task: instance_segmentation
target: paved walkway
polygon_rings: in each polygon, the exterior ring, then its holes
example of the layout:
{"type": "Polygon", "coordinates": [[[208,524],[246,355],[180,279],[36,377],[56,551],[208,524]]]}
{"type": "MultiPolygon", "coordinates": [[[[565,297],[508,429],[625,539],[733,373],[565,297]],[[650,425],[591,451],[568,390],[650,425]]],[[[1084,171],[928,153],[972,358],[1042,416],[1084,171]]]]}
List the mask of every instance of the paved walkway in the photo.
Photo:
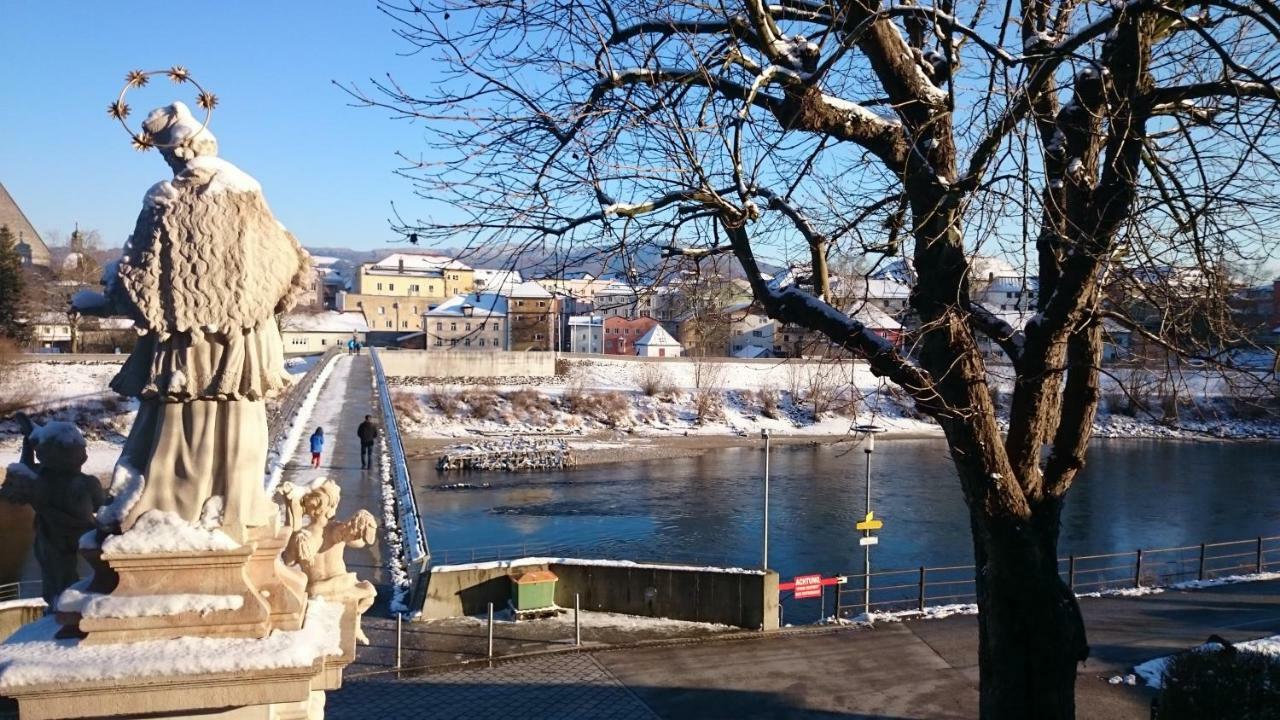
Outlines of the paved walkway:
{"type": "MultiPolygon", "coordinates": [[[[321,389],[310,419],[284,475],[284,479],[296,483],[309,483],[322,475],[337,482],[342,492],[337,518],[343,521],[360,509],[367,509],[381,522],[381,495],[378,469],[362,469],[356,429],[366,414],[372,415],[380,425],[372,383],[372,368],[369,356],[364,354],[359,356],[339,355],[334,360],[334,367],[321,389]],[[320,468],[314,470],[310,465],[309,437],[316,427],[323,427],[325,435],[325,445],[320,468]]],[[[345,555],[348,569],[377,584],[385,583],[385,571],[380,544],[362,549],[347,548],[345,555]]]]}
{"type": "MultiPolygon", "coordinates": [[[[976,617],[960,616],[939,620],[877,625],[874,629],[803,630],[753,638],[547,656],[476,669],[397,679],[393,673],[349,678],[342,690],[329,694],[327,718],[337,720],[406,711],[424,717],[484,719],[518,715],[525,718],[921,718],[972,718],[977,716],[976,617]]],[[[1185,592],[1169,592],[1138,598],[1103,598],[1082,600],[1093,652],[1077,681],[1077,717],[1104,720],[1149,718],[1150,693],[1144,689],[1108,684],[1107,677],[1127,671],[1133,664],[1202,643],[1213,632],[1235,641],[1280,633],[1280,580],[1185,592]]]]}

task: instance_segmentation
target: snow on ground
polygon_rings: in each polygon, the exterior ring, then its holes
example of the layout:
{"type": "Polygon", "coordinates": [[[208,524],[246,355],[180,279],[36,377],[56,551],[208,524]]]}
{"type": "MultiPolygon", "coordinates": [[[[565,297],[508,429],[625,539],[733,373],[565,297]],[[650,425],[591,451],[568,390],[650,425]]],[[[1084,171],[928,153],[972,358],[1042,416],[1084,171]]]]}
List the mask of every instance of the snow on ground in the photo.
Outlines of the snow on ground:
{"type": "Polygon", "coordinates": [[[57,640],[54,635],[60,627],[52,616],[47,616],[18,630],[0,648],[0,690],[41,684],[104,681],[128,678],[169,677],[185,675],[310,667],[321,657],[340,654],[342,605],[312,598],[309,603],[303,627],[295,631],[275,631],[264,639],[187,637],[173,640],[87,645],[71,639],[57,640]]]}
{"type": "MultiPolygon", "coordinates": [[[[404,433],[418,437],[463,437],[479,434],[596,433],[620,430],[632,435],[669,435],[758,436],[763,429],[777,435],[844,436],[855,425],[873,423],[901,434],[940,434],[939,426],[917,413],[902,392],[872,375],[865,363],[786,360],[747,363],[724,360],[650,362],[593,358],[589,360],[570,360],[570,372],[564,377],[495,379],[493,386],[475,378],[440,381],[424,378],[397,378],[396,404],[404,433]]],[[[1228,383],[1201,370],[1179,378],[1179,397],[1196,404],[1180,408],[1178,421],[1160,422],[1160,404],[1153,400],[1160,387],[1130,379],[1148,371],[1120,368],[1103,380],[1103,400],[1094,429],[1098,437],[1157,438],[1280,438],[1280,419],[1232,417],[1231,403],[1221,397],[1228,383]],[[1148,411],[1131,410],[1123,390],[1148,393],[1148,411]]],[[[992,366],[993,390],[1000,406],[1007,411],[1011,386],[1006,367],[992,366]]]]}
{"type": "Polygon", "coordinates": [[[847,435],[853,425],[873,422],[899,432],[936,434],[941,430],[902,403],[860,364],[847,362],[822,363],[794,361],[749,364],[726,361],[646,363],[633,361],[590,360],[572,362],[569,377],[494,386],[467,384],[435,385],[421,379],[402,380],[394,392],[402,430],[413,437],[457,437],[490,433],[534,434],[551,432],[572,434],[617,431],[651,436],[680,435],[757,436],[764,428],[777,435],[847,435]]]}
{"type": "MultiPolygon", "coordinates": [[[[1153,659],[1135,666],[1133,675],[1125,676],[1118,681],[1121,676],[1115,676],[1109,680],[1114,684],[1126,683],[1135,684],[1128,679],[1135,675],[1150,687],[1157,689],[1162,687],[1165,671],[1174,656],[1170,655],[1153,659]]],[[[1244,642],[1234,643],[1234,647],[1239,651],[1259,654],[1280,659],[1280,634],[1244,642]]],[[[1191,649],[1191,652],[1218,651],[1222,646],[1217,643],[1206,643],[1191,649]]]]}

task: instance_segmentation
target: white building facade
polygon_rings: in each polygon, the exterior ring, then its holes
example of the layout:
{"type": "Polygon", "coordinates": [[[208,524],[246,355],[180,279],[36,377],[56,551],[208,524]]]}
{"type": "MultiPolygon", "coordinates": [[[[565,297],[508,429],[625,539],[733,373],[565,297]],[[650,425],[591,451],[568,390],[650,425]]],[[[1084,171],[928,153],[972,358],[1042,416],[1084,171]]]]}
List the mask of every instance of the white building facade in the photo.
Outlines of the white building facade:
{"type": "Polygon", "coordinates": [[[583,353],[602,354],[604,350],[604,316],[572,316],[568,320],[569,351],[575,353],[583,353]]]}

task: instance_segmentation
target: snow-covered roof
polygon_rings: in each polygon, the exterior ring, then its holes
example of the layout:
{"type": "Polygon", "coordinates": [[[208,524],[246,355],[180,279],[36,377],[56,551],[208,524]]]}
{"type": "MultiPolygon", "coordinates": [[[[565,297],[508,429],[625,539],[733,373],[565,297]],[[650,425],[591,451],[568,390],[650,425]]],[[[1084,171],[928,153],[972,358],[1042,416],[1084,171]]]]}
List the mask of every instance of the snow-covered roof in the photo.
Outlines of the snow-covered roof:
{"type": "Polygon", "coordinates": [[[319,313],[298,313],[285,316],[282,325],[282,332],[321,332],[344,333],[364,333],[370,331],[363,313],[356,311],[342,312],[330,311],[319,313]]]}
{"type": "Polygon", "coordinates": [[[447,256],[406,253],[395,253],[381,260],[366,266],[366,270],[378,273],[392,272],[419,273],[437,273],[447,270],[471,270],[470,266],[447,256]]]}
{"type": "Polygon", "coordinates": [[[883,262],[877,269],[870,274],[871,278],[877,279],[892,280],[899,283],[909,284],[914,282],[915,275],[911,260],[907,258],[897,258],[890,261],[883,262]]]}
{"type": "Polygon", "coordinates": [[[571,316],[568,320],[568,325],[573,326],[590,326],[603,325],[604,321],[604,316],[571,316]]]}
{"type": "Polygon", "coordinates": [[[448,317],[460,317],[469,315],[474,317],[503,316],[507,314],[508,305],[507,298],[497,293],[473,293],[465,296],[456,296],[427,311],[424,315],[431,317],[443,316],[448,317]]]}
{"type": "Polygon", "coordinates": [[[874,305],[864,303],[853,312],[852,316],[854,320],[873,330],[901,330],[902,326],[898,321],[874,305]]]}
{"type": "Polygon", "coordinates": [[[864,280],[864,287],[867,299],[907,299],[910,294],[910,286],[891,278],[869,277],[864,280]]]}
{"type": "Polygon", "coordinates": [[[682,347],[680,343],[673,337],[660,325],[660,324],[656,324],[639,339],[635,343],[636,346],[662,347],[682,347]]]}
{"type": "Polygon", "coordinates": [[[528,298],[551,298],[552,294],[538,283],[535,281],[525,281],[503,289],[503,293],[509,297],[528,298]]]}
{"type": "Polygon", "coordinates": [[[1038,278],[1016,274],[1014,275],[998,275],[991,280],[988,290],[995,292],[1020,292],[1029,290],[1034,291],[1038,289],[1038,278]]]}
{"type": "Polygon", "coordinates": [[[491,292],[502,292],[507,288],[515,286],[523,282],[519,271],[476,268],[474,272],[474,280],[476,287],[491,292]]]}
{"type": "Polygon", "coordinates": [[[736,358],[758,358],[767,356],[769,351],[765,348],[757,345],[746,345],[741,350],[733,351],[732,356],[736,358]]]}

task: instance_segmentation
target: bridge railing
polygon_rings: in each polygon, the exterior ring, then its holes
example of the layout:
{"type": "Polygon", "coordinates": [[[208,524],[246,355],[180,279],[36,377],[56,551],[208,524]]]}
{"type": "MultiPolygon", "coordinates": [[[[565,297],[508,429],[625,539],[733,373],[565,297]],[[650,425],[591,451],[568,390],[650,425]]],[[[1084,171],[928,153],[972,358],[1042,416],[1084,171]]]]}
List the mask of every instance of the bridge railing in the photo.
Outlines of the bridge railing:
{"type": "Polygon", "coordinates": [[[424,573],[431,559],[431,555],[412,486],[395,411],[378,349],[369,347],[374,373],[374,380],[389,450],[392,478],[395,489],[398,518],[403,539],[406,565],[416,574],[424,573]]]}

